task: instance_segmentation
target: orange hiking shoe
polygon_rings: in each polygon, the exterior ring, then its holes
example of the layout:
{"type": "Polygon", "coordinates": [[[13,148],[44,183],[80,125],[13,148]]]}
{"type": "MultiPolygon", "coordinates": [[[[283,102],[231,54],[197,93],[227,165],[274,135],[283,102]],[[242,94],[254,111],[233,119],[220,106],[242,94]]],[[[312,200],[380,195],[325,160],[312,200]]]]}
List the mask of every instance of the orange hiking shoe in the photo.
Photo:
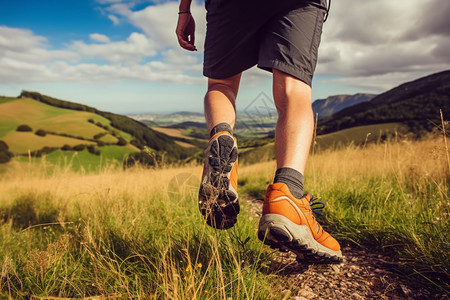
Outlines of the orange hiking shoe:
{"type": "Polygon", "coordinates": [[[238,155],[236,139],[227,131],[217,132],[211,139],[206,150],[206,155],[201,183],[199,193],[199,208],[208,225],[218,229],[227,229],[232,227],[236,223],[238,214],[240,209],[238,200],[237,187],[237,161],[238,155]]]}
{"type": "Polygon", "coordinates": [[[316,221],[311,206],[315,204],[325,205],[317,202],[312,203],[312,196],[309,194],[304,195],[301,199],[296,199],[290,192],[286,184],[282,183],[275,183],[268,186],[263,206],[263,215],[260,220],[258,232],[258,238],[265,243],[282,251],[290,250],[296,254],[299,261],[303,259],[307,260],[314,259],[314,262],[335,263],[340,263],[343,259],[339,244],[331,235],[324,231],[320,224],[316,221]]]}

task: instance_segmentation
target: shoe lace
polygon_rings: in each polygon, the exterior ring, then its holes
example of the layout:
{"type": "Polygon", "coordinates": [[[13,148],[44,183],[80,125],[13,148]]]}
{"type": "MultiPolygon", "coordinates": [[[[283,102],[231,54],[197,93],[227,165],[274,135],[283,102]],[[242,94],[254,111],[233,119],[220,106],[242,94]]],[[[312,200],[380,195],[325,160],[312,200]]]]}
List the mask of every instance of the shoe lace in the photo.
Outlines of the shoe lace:
{"type": "Polygon", "coordinates": [[[325,207],[325,203],[317,200],[320,200],[318,199],[314,199],[313,195],[311,195],[311,198],[309,202],[309,205],[312,211],[317,214],[322,216],[323,215],[322,213],[317,211],[317,209],[321,210],[325,207]]]}

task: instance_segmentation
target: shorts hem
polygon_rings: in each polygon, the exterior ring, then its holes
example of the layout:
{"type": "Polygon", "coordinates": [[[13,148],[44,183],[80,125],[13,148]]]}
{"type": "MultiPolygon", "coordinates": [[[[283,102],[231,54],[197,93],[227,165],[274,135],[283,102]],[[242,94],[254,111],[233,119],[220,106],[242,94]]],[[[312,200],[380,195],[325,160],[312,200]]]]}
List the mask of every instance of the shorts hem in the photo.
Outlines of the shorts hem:
{"type": "Polygon", "coordinates": [[[251,68],[256,65],[255,62],[254,64],[240,68],[235,71],[225,72],[215,72],[205,68],[203,70],[203,75],[208,78],[215,79],[223,79],[231,77],[243,72],[251,68]]]}
{"type": "Polygon", "coordinates": [[[276,69],[283,72],[288,74],[302,81],[311,87],[312,83],[312,78],[313,76],[307,72],[305,72],[300,69],[281,61],[276,60],[272,60],[270,61],[266,61],[258,63],[258,68],[271,72],[272,72],[272,69],[276,69]]]}

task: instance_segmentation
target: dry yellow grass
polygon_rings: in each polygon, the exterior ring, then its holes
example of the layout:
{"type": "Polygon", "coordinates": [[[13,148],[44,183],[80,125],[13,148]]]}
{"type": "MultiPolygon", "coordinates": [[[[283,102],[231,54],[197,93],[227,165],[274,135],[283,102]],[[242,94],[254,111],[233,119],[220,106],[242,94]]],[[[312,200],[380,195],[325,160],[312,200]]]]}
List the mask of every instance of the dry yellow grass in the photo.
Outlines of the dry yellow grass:
{"type": "Polygon", "coordinates": [[[44,109],[45,105],[36,101],[30,100],[19,99],[12,101],[1,104],[0,119],[21,122],[21,120],[29,120],[42,118],[46,116],[46,113],[44,109]]]}
{"type": "MultiPolygon", "coordinates": [[[[305,189],[318,192],[339,181],[351,180],[363,176],[367,177],[395,175],[399,181],[407,181],[413,178],[440,181],[447,176],[448,170],[446,162],[446,149],[440,137],[421,141],[406,141],[376,145],[371,143],[363,149],[353,146],[337,151],[326,151],[310,156],[307,165],[305,183],[305,189]]],[[[120,169],[108,169],[98,174],[84,174],[74,173],[67,169],[55,169],[55,173],[49,176],[33,166],[28,169],[28,164],[12,164],[0,181],[1,200],[3,195],[7,195],[14,190],[19,191],[19,187],[36,191],[49,191],[59,197],[71,199],[75,194],[88,194],[98,191],[93,187],[102,187],[99,189],[109,189],[110,193],[114,191],[125,191],[130,194],[147,194],[155,190],[167,190],[170,180],[181,174],[191,174],[200,180],[201,166],[192,166],[157,170],[135,169],[124,172],[120,169]],[[23,186],[23,180],[27,181],[26,187],[23,186]]],[[[271,181],[277,166],[273,161],[244,166],[239,168],[239,176],[243,178],[258,178],[258,180],[271,181]]],[[[31,133],[20,133],[32,136],[31,133]]]]}
{"type": "MultiPolygon", "coordinates": [[[[342,181],[363,176],[369,177],[376,176],[386,176],[393,173],[402,181],[407,181],[414,177],[433,180],[442,180],[447,176],[449,169],[446,160],[446,149],[441,137],[434,137],[420,141],[410,141],[406,140],[395,143],[375,144],[368,144],[364,147],[349,146],[340,150],[327,150],[309,156],[305,174],[305,188],[319,190],[326,188],[317,184],[330,184],[337,181],[342,181]]],[[[263,177],[267,180],[272,180],[276,167],[274,160],[250,165],[239,169],[239,174],[248,177],[263,177]]]]}
{"type": "Polygon", "coordinates": [[[307,178],[306,186],[319,191],[338,181],[353,180],[359,177],[379,177],[383,178],[392,175],[396,177],[399,183],[405,183],[411,180],[415,180],[419,181],[423,180],[439,182],[444,182],[449,175],[445,163],[446,151],[441,137],[434,137],[420,141],[412,141],[404,140],[396,143],[374,144],[369,144],[363,148],[351,146],[338,151],[327,151],[311,156],[308,162],[306,173],[307,178]]]}
{"type": "Polygon", "coordinates": [[[196,146],[193,145],[185,142],[179,141],[175,141],[175,143],[183,147],[188,148],[192,148],[196,146]]]}
{"type": "MultiPolygon", "coordinates": [[[[183,135],[183,129],[170,128],[158,127],[152,127],[153,130],[163,133],[170,136],[175,137],[187,139],[191,140],[194,139],[201,140],[203,139],[199,139],[189,136],[183,135]]],[[[204,141],[206,141],[205,139],[204,141]]]]}
{"type": "Polygon", "coordinates": [[[0,203],[4,204],[20,195],[28,192],[28,191],[36,194],[49,193],[64,202],[69,201],[88,201],[100,193],[106,193],[109,198],[119,198],[125,193],[131,196],[132,199],[142,199],[155,193],[169,193],[169,186],[173,187],[171,180],[176,178],[182,174],[192,174],[190,181],[194,180],[196,173],[198,176],[198,184],[200,179],[201,167],[197,166],[184,167],[180,168],[173,168],[165,170],[153,170],[137,168],[132,169],[125,172],[118,168],[105,169],[103,172],[96,174],[82,174],[73,172],[68,166],[66,169],[55,169],[51,175],[46,174],[44,163],[39,167],[21,163],[12,164],[0,181],[0,203]],[[28,182],[24,187],[24,181],[28,182]]]}
{"type": "Polygon", "coordinates": [[[190,139],[194,139],[194,138],[187,136],[186,136],[182,134],[182,130],[174,128],[155,127],[152,127],[153,130],[160,132],[173,137],[176,137],[190,139]]]}

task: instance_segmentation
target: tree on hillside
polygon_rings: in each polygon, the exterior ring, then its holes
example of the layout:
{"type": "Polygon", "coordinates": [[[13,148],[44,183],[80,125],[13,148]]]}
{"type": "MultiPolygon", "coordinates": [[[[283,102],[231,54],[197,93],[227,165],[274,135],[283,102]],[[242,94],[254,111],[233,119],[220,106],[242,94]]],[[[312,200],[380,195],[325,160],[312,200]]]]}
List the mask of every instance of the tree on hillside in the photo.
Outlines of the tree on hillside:
{"type": "Polygon", "coordinates": [[[5,141],[0,140],[0,163],[5,163],[9,162],[14,155],[9,150],[9,148],[5,141]]]}
{"type": "Polygon", "coordinates": [[[23,124],[21,125],[19,125],[16,130],[16,131],[23,132],[28,132],[33,131],[31,127],[29,125],[23,124]]]}
{"type": "Polygon", "coordinates": [[[118,140],[117,145],[122,146],[123,146],[127,145],[127,141],[122,137],[118,137],[118,140]]]}
{"type": "Polygon", "coordinates": [[[46,131],[45,131],[41,129],[38,130],[34,133],[39,136],[43,136],[42,137],[46,136],[46,131]]]}

